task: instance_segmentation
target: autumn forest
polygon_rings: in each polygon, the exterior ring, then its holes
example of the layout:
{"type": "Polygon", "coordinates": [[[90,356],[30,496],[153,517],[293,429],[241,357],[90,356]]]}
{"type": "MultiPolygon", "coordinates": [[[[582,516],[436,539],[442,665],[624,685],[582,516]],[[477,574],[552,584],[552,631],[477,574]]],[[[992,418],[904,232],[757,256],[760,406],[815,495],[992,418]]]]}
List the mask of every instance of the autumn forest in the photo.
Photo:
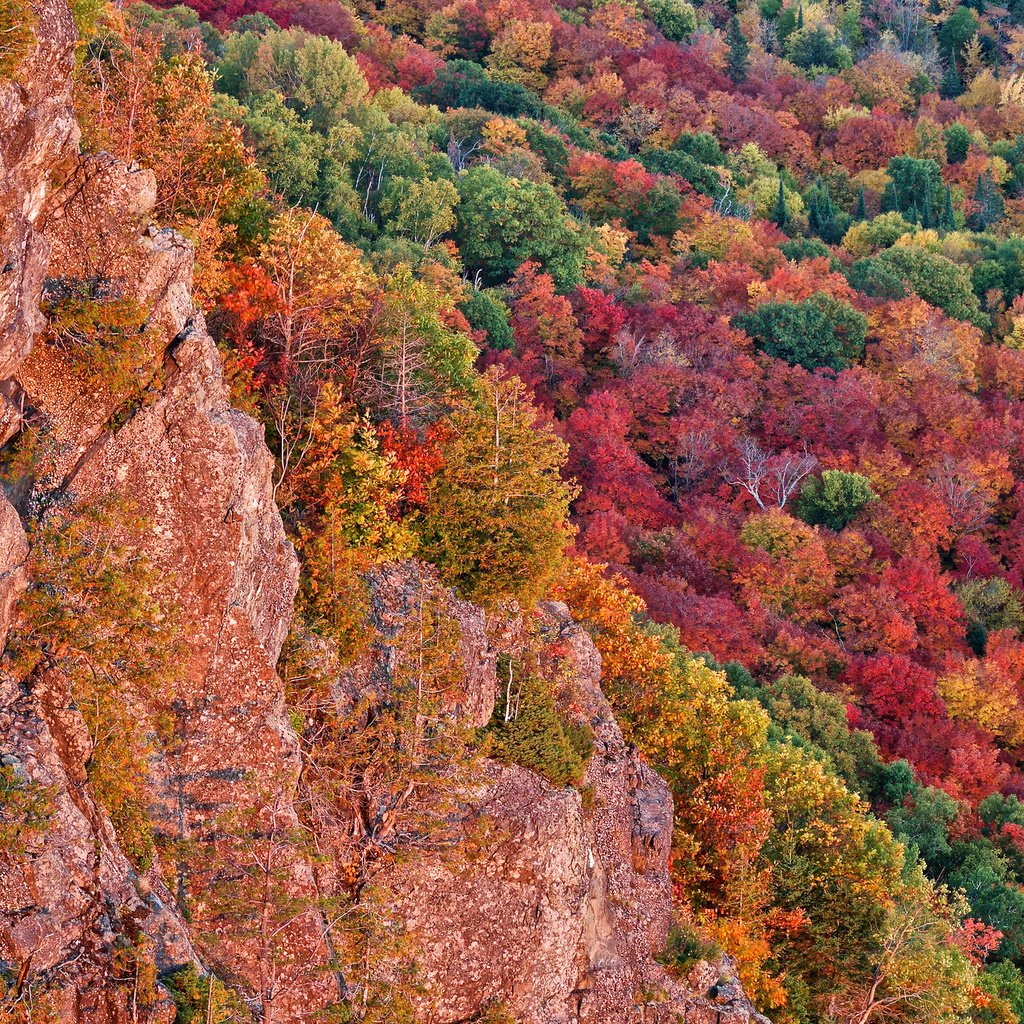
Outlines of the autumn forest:
{"type": "MultiPolygon", "coordinates": [[[[589,800],[583,771],[596,754],[592,726],[547,667],[563,656],[536,609],[560,602],[601,652],[601,684],[629,744],[670,786],[672,927],[658,960],[679,977],[699,960],[728,955],[753,1006],[777,1024],[1014,1024],[1024,1020],[1024,5],[980,0],[586,0],[570,9],[542,0],[191,0],[188,7],[75,0],[74,106],[84,154],[105,154],[156,176],[151,221],[195,247],[193,299],[220,354],[232,404],[260,422],[273,460],[272,492],[299,560],[298,598],[277,669],[303,760],[298,817],[302,823],[387,793],[390,839],[351,847],[339,892],[365,916],[338,938],[378,964],[336,1021],[418,1021],[396,964],[416,951],[377,942],[382,863],[428,845],[483,759],[520,765],[589,800]],[[418,686],[331,711],[329,673],[367,656],[379,574],[394,564],[420,565],[485,614],[490,632],[529,636],[529,654],[496,656],[506,686],[487,725],[470,728],[439,711],[451,682],[451,643],[436,608],[416,653],[418,686]]],[[[145,779],[152,740],[136,734],[117,693],[173,675],[189,625],[163,598],[154,567],[96,540],[134,511],[98,503],[70,518],[52,483],[61,445],[41,413],[3,448],[6,494],[32,493],[28,584],[3,670],[29,689],[44,666],[63,670],[95,744],[88,778],[132,864],[177,863],[146,809],[145,779]]],[[[117,428],[156,386],[142,377],[147,303],[108,285],[124,244],[114,223],[81,248],[77,274],[48,278],[42,296],[46,344],[92,388],[121,394],[117,428]]],[[[0,856],[24,855],[26,835],[45,832],[49,795],[0,763],[0,856]]],[[[180,973],[172,983],[179,1021],[242,1021],[228,985],[180,973]]],[[[0,0],[0,80],[15,80],[36,29],[29,0],[0,0]]]]}

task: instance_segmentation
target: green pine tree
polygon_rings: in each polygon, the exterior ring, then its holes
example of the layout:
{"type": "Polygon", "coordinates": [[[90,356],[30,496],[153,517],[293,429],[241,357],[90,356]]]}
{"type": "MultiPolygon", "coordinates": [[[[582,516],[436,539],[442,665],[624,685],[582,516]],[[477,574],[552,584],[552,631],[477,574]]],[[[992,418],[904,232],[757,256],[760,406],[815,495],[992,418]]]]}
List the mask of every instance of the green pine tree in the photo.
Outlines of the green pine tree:
{"type": "Polygon", "coordinates": [[[867,220],[865,196],[865,191],[862,185],[859,191],[857,204],[854,216],[855,221],[859,222],[867,220]]]}
{"type": "Polygon", "coordinates": [[[729,23],[726,35],[726,41],[728,48],[727,71],[732,82],[738,84],[746,80],[749,68],[749,45],[742,31],[737,17],[733,16],[729,23]]]}
{"type": "Polygon", "coordinates": [[[894,182],[891,181],[886,184],[882,194],[880,205],[881,212],[899,212],[900,208],[899,199],[894,182]]]}
{"type": "Polygon", "coordinates": [[[930,228],[934,226],[933,214],[930,194],[926,191],[924,195],[921,210],[921,223],[924,228],[930,228]]]}
{"type": "Polygon", "coordinates": [[[1001,219],[1005,212],[1002,196],[989,171],[986,171],[978,176],[975,192],[972,198],[974,209],[968,220],[969,226],[976,231],[984,231],[1001,219]]]}
{"type": "Polygon", "coordinates": [[[784,185],[780,175],[779,182],[779,188],[777,197],[773,211],[772,219],[779,228],[784,230],[790,220],[786,203],[784,185]]]}
{"type": "Polygon", "coordinates": [[[943,98],[952,99],[960,95],[963,90],[963,84],[957,68],[955,55],[951,50],[948,63],[943,75],[940,86],[940,92],[943,98]]]}
{"type": "Polygon", "coordinates": [[[797,16],[796,24],[796,28],[799,32],[804,26],[804,13],[802,4],[799,5],[797,16]]]}
{"type": "Polygon", "coordinates": [[[940,219],[939,226],[943,231],[951,231],[956,229],[956,223],[950,186],[946,185],[945,196],[943,211],[940,219]]]}

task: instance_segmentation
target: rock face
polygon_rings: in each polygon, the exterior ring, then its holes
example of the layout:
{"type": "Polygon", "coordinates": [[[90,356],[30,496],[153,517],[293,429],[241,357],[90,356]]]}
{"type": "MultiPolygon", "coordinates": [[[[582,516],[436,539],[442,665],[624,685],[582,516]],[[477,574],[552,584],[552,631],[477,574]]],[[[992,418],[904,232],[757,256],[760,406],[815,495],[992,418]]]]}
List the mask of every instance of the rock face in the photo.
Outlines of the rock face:
{"type": "MultiPolygon", "coordinates": [[[[421,858],[402,865],[389,880],[401,914],[417,941],[418,961],[428,990],[420,1006],[424,1020],[443,1022],[466,1020],[494,1000],[502,1001],[516,1020],[547,1024],[674,1020],[745,1021],[759,1019],[740,990],[719,1001],[703,998],[717,988],[730,965],[706,966],[712,976],[698,993],[674,980],[654,959],[665,944],[671,920],[671,891],[668,867],[672,833],[672,799],[666,783],[630,750],[599,687],[600,657],[589,636],[570,619],[564,605],[543,606],[545,638],[566,652],[559,657],[558,676],[568,681],[575,704],[594,732],[594,749],[581,788],[556,788],[523,767],[491,763],[468,820],[488,832],[477,857],[421,858]]],[[[482,684],[492,703],[497,679],[482,684]]]]}
{"type": "MultiPolygon", "coordinates": [[[[257,933],[190,893],[201,890],[236,816],[258,822],[261,837],[295,830],[300,752],[275,666],[290,623],[299,569],[273,498],[273,464],[258,423],[230,407],[216,348],[190,299],[191,251],[179,236],[146,223],[154,197],[153,175],[102,156],[80,159],[69,94],[75,32],[65,0],[39,0],[39,42],[17,82],[0,86],[0,384],[2,440],[15,435],[27,411],[48,418],[56,444],[55,475],[62,489],[87,502],[114,493],[128,495],[146,527],[120,539],[155,566],[165,595],[179,610],[185,642],[172,691],[128,695],[154,740],[148,780],[149,813],[165,851],[144,869],[132,866],[88,781],[91,740],[60,674],[38,670],[27,683],[0,677],[0,764],[14,778],[52,795],[50,830],[28,838],[18,857],[0,857],[0,966],[14,978],[16,998],[40,979],[59,1019],[69,1022],[171,1021],[174,1011],[159,985],[141,999],[144,959],[163,973],[189,963],[213,968],[280,1024],[308,1021],[343,994],[315,903],[328,879],[316,862],[293,850],[274,863],[274,883],[299,908],[276,930],[275,941],[288,952],[268,970],[257,933]],[[42,343],[40,302],[47,279],[88,279],[94,246],[113,240],[105,257],[119,295],[137,299],[148,311],[136,394],[111,393],[84,380],[58,349],[42,343]],[[171,852],[197,844],[211,855],[184,871],[171,852]]],[[[465,797],[456,827],[476,837],[472,856],[425,851],[388,867],[382,879],[414,944],[425,989],[418,1008],[423,1021],[450,1024],[471,1019],[498,999],[523,1023],[755,1020],[742,992],[723,981],[730,965],[705,966],[692,975],[697,991],[672,979],[654,960],[670,926],[671,799],[665,783],[630,751],[599,688],[600,659],[591,641],[558,605],[543,608],[543,631],[580,714],[592,727],[596,746],[582,787],[558,789],[522,767],[491,762],[465,797]]],[[[423,566],[388,567],[370,579],[371,621],[376,639],[357,663],[334,680],[334,699],[343,707],[389,685],[403,655],[395,640],[426,587],[456,626],[462,687],[451,712],[475,729],[488,723],[497,696],[497,641],[482,611],[440,587],[423,566]]],[[[24,583],[29,544],[17,509],[0,497],[0,635],[7,636],[24,583]]],[[[321,851],[330,854],[333,835],[303,821],[321,851]]]]}
{"type": "Polygon", "coordinates": [[[0,84],[0,208],[4,213],[0,226],[0,379],[9,376],[29,350],[43,323],[38,303],[49,258],[49,244],[42,229],[53,179],[77,157],[78,128],[71,108],[71,74],[74,58],[75,29],[69,9],[64,3],[43,3],[38,8],[38,44],[26,60],[18,80],[0,84]]]}

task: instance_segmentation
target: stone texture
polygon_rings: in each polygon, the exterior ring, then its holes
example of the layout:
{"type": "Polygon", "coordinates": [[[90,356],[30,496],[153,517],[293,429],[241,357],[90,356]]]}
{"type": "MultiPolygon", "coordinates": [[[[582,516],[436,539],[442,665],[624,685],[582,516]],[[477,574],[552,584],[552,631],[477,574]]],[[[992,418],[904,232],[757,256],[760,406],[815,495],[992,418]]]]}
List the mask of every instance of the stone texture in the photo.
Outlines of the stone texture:
{"type": "Polygon", "coordinates": [[[375,639],[354,664],[341,673],[338,681],[341,706],[348,707],[363,693],[370,690],[384,691],[389,687],[395,662],[402,657],[401,635],[421,601],[433,602],[440,613],[458,625],[458,653],[465,682],[459,701],[454,708],[470,727],[480,728],[489,722],[496,698],[497,682],[495,674],[496,654],[487,635],[486,619],[483,610],[457,597],[439,584],[435,571],[427,564],[411,561],[382,567],[369,574],[369,629],[375,639]]]}
{"type": "Polygon", "coordinates": [[[556,788],[524,768],[491,763],[467,819],[468,849],[453,857],[415,858],[399,866],[386,881],[396,894],[399,910],[416,939],[420,967],[428,990],[421,1004],[423,1020],[449,1024],[466,1019],[493,1000],[503,1000],[516,1020],[529,1024],[669,1020],[689,1014],[707,1014],[706,1020],[759,1020],[744,996],[715,998],[722,968],[709,965],[700,994],[674,980],[653,959],[665,943],[671,919],[670,855],[673,804],[666,784],[630,750],[599,687],[600,657],[588,635],[572,621],[563,605],[545,605],[545,639],[569,651],[559,671],[595,735],[594,750],[581,789],[556,788]]]}
{"type": "Polygon", "coordinates": [[[78,128],[70,106],[71,74],[74,58],[75,29],[67,4],[54,0],[44,0],[36,6],[38,43],[13,80],[0,85],[0,235],[0,380],[9,377],[29,349],[42,326],[39,298],[48,263],[49,243],[41,229],[54,181],[77,156],[78,128]]]}

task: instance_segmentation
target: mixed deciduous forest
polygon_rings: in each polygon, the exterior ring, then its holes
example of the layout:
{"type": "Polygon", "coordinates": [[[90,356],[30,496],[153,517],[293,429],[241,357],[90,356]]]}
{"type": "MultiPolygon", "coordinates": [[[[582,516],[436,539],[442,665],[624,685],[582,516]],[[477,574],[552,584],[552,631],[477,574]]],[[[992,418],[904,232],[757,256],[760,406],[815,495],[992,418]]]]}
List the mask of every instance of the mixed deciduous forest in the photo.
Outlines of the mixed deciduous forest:
{"type": "MultiPolygon", "coordinates": [[[[710,949],[733,955],[747,993],[774,1022],[1015,1024],[1024,1011],[1024,7],[985,0],[595,0],[564,8],[545,0],[196,0],[190,7],[80,2],[75,101],[85,149],[153,169],[158,190],[154,217],[196,246],[196,299],[225,362],[234,403],[262,421],[275,462],[274,492],[302,565],[296,616],[281,664],[306,754],[334,784],[358,791],[368,773],[454,787],[467,746],[541,770],[556,785],[578,784],[589,743],[551,689],[529,679],[480,736],[439,735],[423,757],[388,739],[423,724],[399,705],[365,726],[317,719],[313,655],[354,660],[366,641],[367,573],[396,559],[429,562],[446,584],[496,617],[529,616],[539,600],[563,601],[600,649],[604,687],[630,741],[671,785],[675,804],[672,871],[677,924],[663,958],[680,969],[710,949]]],[[[105,252],[94,252],[93,288],[48,297],[49,340],[99,381],[132,377],[133,339],[147,311],[101,291],[105,252]]],[[[94,557],[54,529],[40,543],[33,615],[48,622],[46,576],[94,557]]],[[[138,753],[111,746],[108,786],[132,843],[146,845],[123,791],[138,753]]],[[[21,41],[4,42],[0,71],[12,75],[21,41]]],[[[373,880],[371,854],[353,866],[356,889],[373,880]]],[[[137,673],[158,655],[140,638],[137,673]]],[[[426,674],[445,686],[443,657],[426,674]]]]}

